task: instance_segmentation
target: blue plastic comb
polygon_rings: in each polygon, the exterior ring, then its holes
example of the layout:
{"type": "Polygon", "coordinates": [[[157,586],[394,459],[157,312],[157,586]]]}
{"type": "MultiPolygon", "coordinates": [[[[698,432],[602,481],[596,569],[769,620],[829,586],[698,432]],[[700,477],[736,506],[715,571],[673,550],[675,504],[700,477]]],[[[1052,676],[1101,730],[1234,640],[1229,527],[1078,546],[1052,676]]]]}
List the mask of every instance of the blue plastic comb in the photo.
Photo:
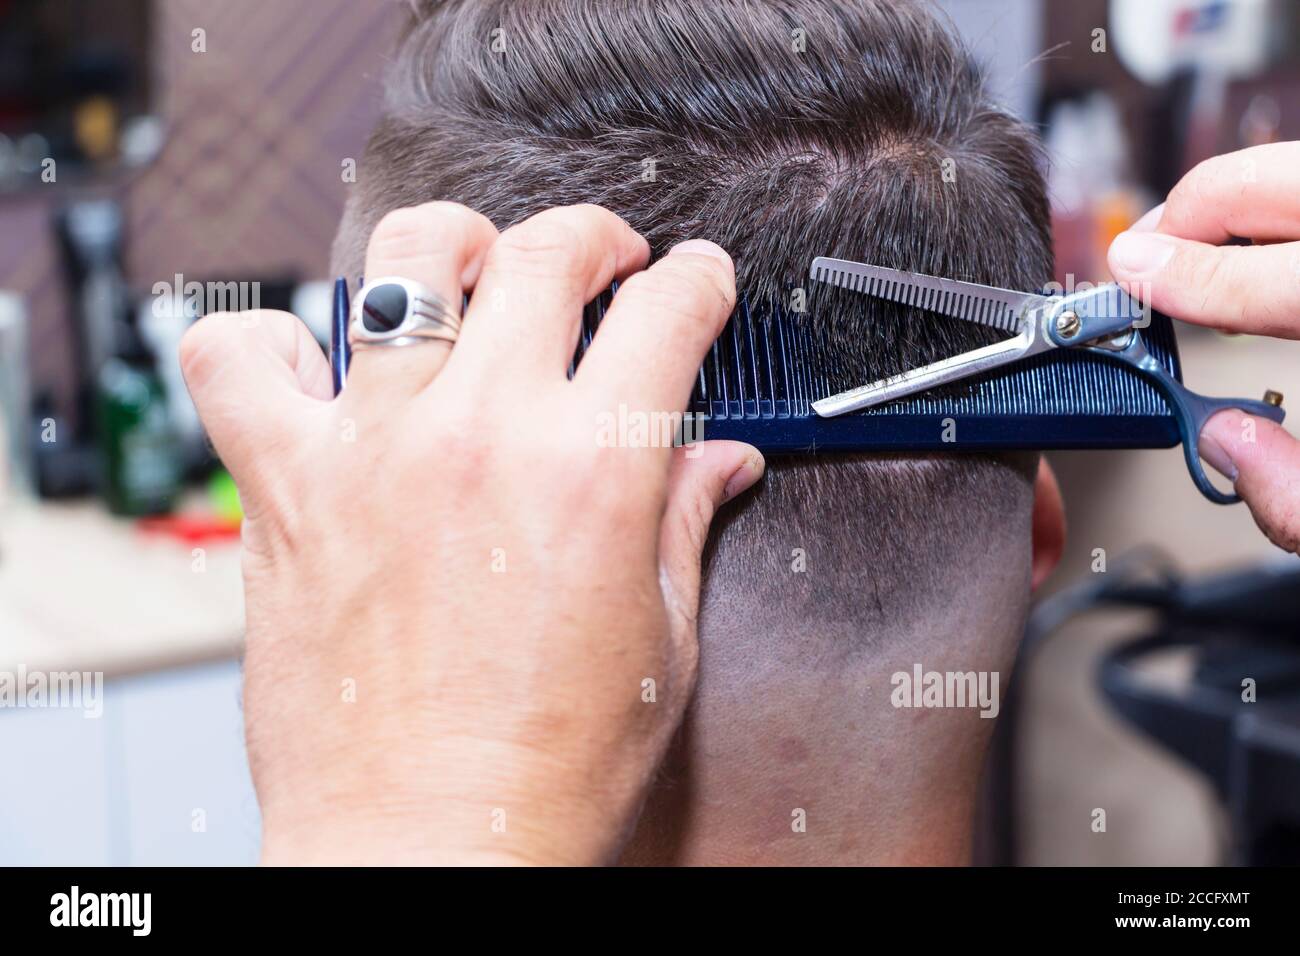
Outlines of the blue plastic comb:
{"type": "MultiPolygon", "coordinates": [[[[1086,448],[1163,448],[1179,444],[1179,429],[1161,392],[1128,367],[1087,354],[1063,352],[1039,356],[1013,367],[971,378],[961,394],[919,395],[850,414],[823,418],[811,405],[834,391],[812,323],[774,301],[754,309],[745,295],[704,362],[687,411],[703,420],[706,438],[743,440],[771,452],[937,451],[1086,448]],[[945,442],[945,432],[960,439],[945,442]]],[[[1141,334],[1148,348],[1172,377],[1181,376],[1171,322],[1163,316],[1157,316],[1141,334]]],[[[577,360],[586,352],[612,295],[608,292],[585,309],[577,360]]]]}
{"type": "MultiPolygon", "coordinates": [[[[1280,395],[1269,391],[1264,401],[1205,398],[1184,388],[1172,322],[1160,313],[1144,312],[1115,285],[1101,286],[1064,297],[1024,293],[840,260],[816,259],[811,273],[814,280],[911,307],[936,312],[1017,334],[1006,341],[837,394],[846,372],[834,367],[834,348],[818,325],[777,299],[754,304],[742,292],[737,308],[705,359],[687,409],[696,438],[742,440],[774,453],[1167,448],[1182,443],[1189,473],[1206,498],[1222,504],[1240,500],[1215,488],[1205,474],[1196,449],[1201,426],[1217,411],[1233,408],[1281,422],[1280,395]]],[[[337,279],[331,349],[336,391],[342,387],[347,365],[348,285],[337,279]]],[[[616,291],[617,284],[586,307],[571,372],[584,356],[616,291]]]]}

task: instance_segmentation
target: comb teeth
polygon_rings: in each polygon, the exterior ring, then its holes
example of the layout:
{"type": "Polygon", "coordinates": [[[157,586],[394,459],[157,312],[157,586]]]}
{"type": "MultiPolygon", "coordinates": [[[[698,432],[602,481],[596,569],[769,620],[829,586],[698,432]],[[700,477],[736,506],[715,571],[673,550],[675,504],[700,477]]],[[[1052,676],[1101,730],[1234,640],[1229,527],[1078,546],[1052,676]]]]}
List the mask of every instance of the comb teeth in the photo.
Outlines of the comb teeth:
{"type": "Polygon", "coordinates": [[[1019,308],[1008,301],[992,297],[972,294],[965,285],[936,277],[900,273],[894,270],[831,259],[817,258],[810,273],[813,279],[858,293],[992,327],[1011,334],[1018,334],[1022,327],[1019,308]]]}
{"type": "MultiPolygon", "coordinates": [[[[1060,349],[965,381],[960,388],[932,391],[834,419],[822,419],[810,408],[813,402],[846,387],[843,370],[829,367],[812,317],[789,312],[780,300],[753,304],[742,291],[732,317],[704,359],[687,411],[707,421],[706,435],[752,441],[761,448],[794,448],[810,444],[859,450],[932,447],[951,451],[953,446],[941,444],[934,422],[951,415],[969,436],[975,428],[997,427],[998,440],[989,445],[1003,448],[1166,447],[1177,442],[1176,427],[1164,397],[1151,382],[1126,365],[1094,355],[1060,349]],[[778,441],[768,439],[773,424],[784,428],[778,441]]],[[[1141,332],[1150,352],[1173,377],[1181,379],[1171,321],[1155,312],[1150,326],[1141,332]]],[[[574,365],[580,362],[596,333],[614,292],[610,289],[585,309],[574,365]]]]}

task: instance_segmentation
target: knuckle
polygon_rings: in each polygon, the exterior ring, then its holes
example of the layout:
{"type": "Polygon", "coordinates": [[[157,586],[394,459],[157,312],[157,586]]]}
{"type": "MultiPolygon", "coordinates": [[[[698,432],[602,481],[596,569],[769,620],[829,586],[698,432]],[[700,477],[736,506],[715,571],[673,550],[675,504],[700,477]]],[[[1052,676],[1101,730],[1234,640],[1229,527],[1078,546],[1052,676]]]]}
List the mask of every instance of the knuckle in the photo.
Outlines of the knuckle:
{"type": "Polygon", "coordinates": [[[549,210],[503,232],[488,256],[493,265],[503,270],[533,273],[540,270],[550,274],[570,274],[578,269],[584,256],[586,242],[584,232],[573,218],[564,214],[568,210],[549,210]]]}
{"type": "Polygon", "coordinates": [[[557,207],[556,212],[564,212],[588,218],[601,218],[620,223],[624,222],[617,214],[607,208],[595,203],[577,203],[563,207],[557,207]]]}
{"type": "Polygon", "coordinates": [[[1222,168],[1212,160],[1204,160],[1197,164],[1175,184],[1166,197],[1164,218],[1172,227],[1175,234],[1183,231],[1188,222],[1204,215],[1206,208],[1214,204],[1214,196],[1223,177],[1222,168]]]}
{"type": "Polygon", "coordinates": [[[463,482],[472,485],[479,483],[488,472],[495,453],[495,444],[489,437],[486,429],[478,426],[472,418],[449,417],[442,419],[442,424],[433,430],[432,441],[437,450],[438,459],[446,477],[453,483],[463,482]]]}
{"type": "Polygon", "coordinates": [[[1203,297],[1209,294],[1216,293],[1223,283],[1225,258],[1221,249],[1209,248],[1184,247],[1177,250],[1166,271],[1173,283],[1203,297]]]}
{"type": "Polygon", "coordinates": [[[1225,169],[1217,157],[1198,162],[1175,186],[1169,197],[1181,208],[1187,209],[1202,205],[1217,193],[1225,178],[1225,169]]]}
{"type": "Polygon", "coordinates": [[[671,316],[694,319],[716,316],[719,323],[731,312],[735,301],[734,282],[720,263],[705,255],[678,254],[661,260],[651,269],[631,277],[628,290],[634,303],[671,316]]]}
{"type": "Polygon", "coordinates": [[[373,230],[371,237],[372,251],[386,251],[390,248],[413,242],[419,238],[424,224],[424,217],[418,207],[401,207],[385,213],[373,230]]]}
{"type": "Polygon", "coordinates": [[[608,208],[592,203],[581,203],[555,210],[557,214],[562,214],[569,218],[586,233],[602,229],[610,234],[633,232],[632,227],[620,216],[608,208]]]}
{"type": "Polygon", "coordinates": [[[371,236],[370,255],[372,259],[403,261],[413,259],[449,255],[477,226],[481,215],[460,204],[441,201],[410,207],[404,207],[387,212],[376,226],[371,236]]]}
{"type": "Polygon", "coordinates": [[[184,377],[191,386],[204,383],[211,378],[216,369],[226,362],[230,354],[237,346],[236,334],[242,320],[238,313],[211,313],[192,324],[182,337],[179,347],[179,360],[184,377]]]}
{"type": "Polygon", "coordinates": [[[1239,322],[1244,320],[1252,294],[1249,278],[1243,268],[1242,249],[1231,247],[1218,247],[1210,249],[1186,252],[1181,278],[1185,285],[1199,300],[1196,304],[1204,308],[1212,309],[1221,320],[1239,322]]]}
{"type": "Polygon", "coordinates": [[[734,304],[736,292],[734,279],[731,272],[721,261],[710,256],[688,253],[677,255],[674,263],[670,257],[667,264],[672,273],[683,281],[688,281],[700,292],[709,295],[709,304],[716,304],[729,310],[734,304]]]}
{"type": "Polygon", "coordinates": [[[632,229],[623,218],[605,207],[592,203],[580,203],[573,205],[558,207],[542,212],[535,218],[541,220],[551,219],[567,223],[573,228],[585,235],[600,230],[620,231],[632,229]]]}
{"type": "Polygon", "coordinates": [[[617,230],[629,231],[630,227],[613,212],[592,203],[547,209],[503,232],[488,256],[489,267],[527,274],[543,274],[576,280],[584,277],[596,268],[599,257],[613,258],[615,245],[611,238],[617,230]]]}
{"type": "Polygon", "coordinates": [[[666,313],[671,316],[678,315],[689,311],[689,306],[683,300],[681,284],[673,281],[665,276],[655,277],[649,272],[642,272],[634,275],[624,282],[618,293],[618,298],[639,311],[662,315],[666,313]]]}

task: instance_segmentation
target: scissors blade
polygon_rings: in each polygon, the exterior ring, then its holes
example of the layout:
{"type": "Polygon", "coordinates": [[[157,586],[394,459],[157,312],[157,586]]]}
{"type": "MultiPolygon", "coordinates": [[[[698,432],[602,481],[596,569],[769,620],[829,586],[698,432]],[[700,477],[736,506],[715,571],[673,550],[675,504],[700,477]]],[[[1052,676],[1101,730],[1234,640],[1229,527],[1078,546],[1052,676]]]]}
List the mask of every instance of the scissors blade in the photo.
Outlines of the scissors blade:
{"type": "Polygon", "coordinates": [[[892,269],[853,261],[818,256],[813,260],[810,275],[815,280],[903,305],[916,307],[1016,334],[1023,330],[1026,313],[1046,303],[1049,299],[1042,295],[892,269]]]}
{"type": "Polygon", "coordinates": [[[1052,344],[1037,333],[1037,326],[1031,324],[1017,336],[884,379],[812,402],[812,408],[820,417],[832,417],[889,402],[1007,365],[1051,348],[1052,344]]]}

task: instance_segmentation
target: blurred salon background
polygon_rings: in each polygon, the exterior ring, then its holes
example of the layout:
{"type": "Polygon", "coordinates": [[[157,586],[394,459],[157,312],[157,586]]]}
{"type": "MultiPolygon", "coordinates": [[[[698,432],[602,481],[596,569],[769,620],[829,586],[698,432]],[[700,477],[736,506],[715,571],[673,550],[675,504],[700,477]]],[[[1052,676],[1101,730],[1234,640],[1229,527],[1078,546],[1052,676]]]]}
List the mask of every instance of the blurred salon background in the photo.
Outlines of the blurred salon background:
{"type": "MultiPolygon", "coordinates": [[[[390,0],[0,0],[0,673],[83,672],[104,674],[102,708],[0,706],[0,864],[247,864],[257,860],[259,821],[243,750],[238,665],[242,629],[237,494],[207,447],[174,359],[178,337],[205,309],[288,308],[326,338],[330,305],[329,244],[380,99],[380,77],[403,7],[390,0]]],[[[1190,482],[1178,450],[1053,453],[1072,529],[1067,558],[1039,601],[992,757],[976,842],[981,863],[1194,865],[1300,861],[1300,566],[1258,534],[1245,508],[1208,505],[1190,482]]],[[[947,0],[941,3],[982,56],[1007,107],[1039,124],[1050,149],[1058,282],[1104,281],[1109,240],[1156,202],[1201,158],[1255,144],[1300,137],[1300,4],[1292,0],[947,0]]],[[[1185,378],[1198,392],[1256,397],[1267,386],[1300,401],[1300,345],[1178,328],[1185,378]]]]}

